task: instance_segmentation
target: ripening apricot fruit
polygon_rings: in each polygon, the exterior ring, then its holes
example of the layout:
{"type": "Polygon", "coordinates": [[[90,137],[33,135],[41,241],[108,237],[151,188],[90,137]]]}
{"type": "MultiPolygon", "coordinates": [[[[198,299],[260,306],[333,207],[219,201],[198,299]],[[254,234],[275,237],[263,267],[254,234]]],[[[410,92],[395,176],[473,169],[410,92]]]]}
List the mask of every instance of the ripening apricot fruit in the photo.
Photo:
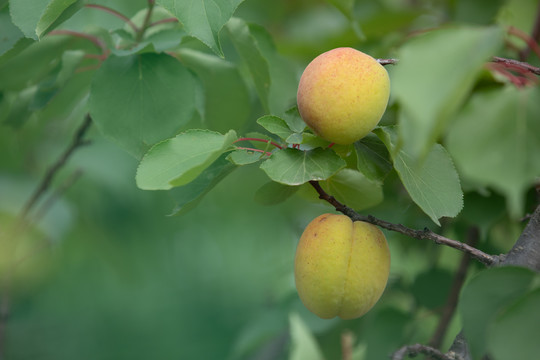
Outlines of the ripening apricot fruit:
{"type": "Polygon", "coordinates": [[[361,316],[371,309],[381,296],[385,288],[389,274],[390,262],[390,252],[384,235],[380,229],[369,223],[358,221],[353,222],[350,218],[344,215],[324,214],[316,218],[307,226],[300,239],[295,256],[295,281],[299,296],[306,307],[321,318],[328,319],[337,316],[343,319],[353,319],[361,316]]]}
{"type": "Polygon", "coordinates": [[[297,102],[300,115],[308,126],[318,135],[328,141],[340,144],[350,144],[366,136],[379,122],[385,111],[388,102],[390,90],[390,82],[387,70],[372,57],[353,48],[337,48],[317,56],[306,68],[301,77],[297,94],[297,102]]]}

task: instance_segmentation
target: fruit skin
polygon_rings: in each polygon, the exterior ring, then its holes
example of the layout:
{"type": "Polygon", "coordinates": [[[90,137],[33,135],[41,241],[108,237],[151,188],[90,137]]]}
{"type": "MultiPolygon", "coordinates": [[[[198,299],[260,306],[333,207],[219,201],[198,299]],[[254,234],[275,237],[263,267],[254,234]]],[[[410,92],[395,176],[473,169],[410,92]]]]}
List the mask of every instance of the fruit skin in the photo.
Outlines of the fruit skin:
{"type": "Polygon", "coordinates": [[[380,229],[369,223],[358,221],[353,222],[346,215],[324,214],[314,219],[306,228],[301,237],[297,249],[295,259],[295,281],[299,296],[306,307],[312,312],[324,319],[328,319],[338,316],[343,319],[351,319],[360,317],[372,308],[384,291],[388,278],[390,266],[390,254],[386,238],[380,229]]]}
{"type": "Polygon", "coordinates": [[[377,125],[385,111],[388,102],[390,91],[390,81],[386,69],[370,56],[352,48],[337,48],[317,56],[305,69],[300,80],[297,95],[297,102],[300,115],[308,126],[318,135],[328,141],[345,145],[350,144],[364,137],[377,125]]]}

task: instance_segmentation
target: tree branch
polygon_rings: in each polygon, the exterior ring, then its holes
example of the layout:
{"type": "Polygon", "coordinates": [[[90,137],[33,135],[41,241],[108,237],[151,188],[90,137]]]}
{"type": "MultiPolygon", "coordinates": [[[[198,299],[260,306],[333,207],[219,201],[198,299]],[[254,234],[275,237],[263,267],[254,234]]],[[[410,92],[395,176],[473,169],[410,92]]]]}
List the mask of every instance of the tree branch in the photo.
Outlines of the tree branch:
{"type": "Polygon", "coordinates": [[[540,205],[538,205],[536,209],[529,219],[529,222],[512,248],[504,257],[501,264],[504,265],[514,265],[526,267],[536,271],[540,271],[540,205]]]}
{"type": "Polygon", "coordinates": [[[45,175],[31,197],[24,206],[20,214],[20,218],[26,219],[30,211],[39,199],[48,189],[55,175],[65,164],[68,159],[76,149],[85,144],[83,138],[92,121],[90,115],[87,114],[83,122],[76,132],[69,147],[65,150],[57,160],[47,171],[45,175]]]}
{"type": "Polygon", "coordinates": [[[148,5],[147,12],[143,21],[143,24],[140,30],[137,32],[135,41],[138,43],[142,40],[147,29],[149,27],[150,21],[154,7],[155,3],[156,2],[152,0],[148,0],[148,5]]]}
{"type": "MultiPolygon", "coordinates": [[[[34,192],[21,210],[11,230],[0,237],[0,242],[7,241],[13,241],[23,234],[31,221],[29,216],[41,197],[47,192],[53,179],[58,172],[65,164],[75,150],[86,143],[83,139],[85,134],[90,126],[92,121],[88,113],[83,122],[77,130],[74,135],[71,143],[56,161],[49,167],[41,181],[34,192]]],[[[10,300],[11,276],[16,265],[15,259],[11,259],[11,263],[9,263],[6,270],[0,278],[0,360],[4,358],[4,350],[5,330],[10,310],[10,300]]],[[[57,191],[40,209],[33,220],[39,219],[49,207],[59,193],[57,191]]],[[[64,191],[79,177],[80,173],[76,172],[58,191],[64,191]]],[[[10,255],[13,255],[16,246],[13,242],[9,247],[7,258],[10,259],[10,255]]]]}
{"type": "Polygon", "coordinates": [[[332,196],[326,193],[317,181],[310,181],[310,183],[319,194],[319,198],[328,202],[338,211],[349,217],[354,221],[364,221],[381,227],[388,230],[397,232],[408,236],[414,238],[422,240],[431,240],[438,244],[445,245],[467,253],[473,258],[488,266],[496,265],[499,261],[498,256],[490,255],[465,243],[460,242],[456,240],[450,239],[435,233],[427,228],[420,230],[415,230],[400,224],[391,223],[374,217],[370,215],[367,216],[359,214],[351,208],[339,202],[332,196]]]}
{"type": "MultiPolygon", "coordinates": [[[[465,281],[471,258],[467,254],[463,254],[457,271],[451,286],[450,292],[437,327],[429,343],[429,345],[435,348],[440,348],[449,325],[457,307],[461,289],[465,281]]],[[[477,227],[471,227],[468,232],[467,237],[467,244],[468,244],[474,247],[478,243],[479,237],[479,231],[477,227]]]]}
{"type": "Polygon", "coordinates": [[[519,68],[532,73],[536,75],[540,75],[540,68],[534,66],[527,63],[511,59],[504,58],[500,57],[494,56],[492,58],[492,62],[505,64],[506,65],[511,65],[511,66],[519,68]]]}
{"type": "Polygon", "coordinates": [[[443,360],[457,360],[462,359],[454,353],[450,352],[445,354],[438,350],[432,347],[420,344],[410,345],[404,346],[396,351],[392,356],[391,360],[403,360],[406,356],[414,357],[420,354],[429,355],[432,359],[443,360]]]}

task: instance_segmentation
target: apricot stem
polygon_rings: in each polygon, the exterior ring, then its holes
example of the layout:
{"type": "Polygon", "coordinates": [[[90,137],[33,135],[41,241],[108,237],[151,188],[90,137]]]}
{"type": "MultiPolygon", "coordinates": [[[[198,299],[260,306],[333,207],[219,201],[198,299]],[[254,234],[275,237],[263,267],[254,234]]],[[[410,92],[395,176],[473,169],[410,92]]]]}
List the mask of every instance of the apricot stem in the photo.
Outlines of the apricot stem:
{"type": "Polygon", "coordinates": [[[97,47],[102,50],[102,56],[106,54],[108,54],[108,49],[106,45],[102,40],[95,36],[84,33],[68,30],[54,30],[48,33],[48,35],[65,35],[82,38],[90,41],[97,47]]]}
{"type": "Polygon", "coordinates": [[[255,141],[269,143],[274,146],[280,149],[282,149],[284,148],[280,145],[270,140],[268,140],[257,138],[246,137],[244,138],[240,138],[235,141],[236,144],[236,142],[245,141],[255,141]]]}
{"type": "Polygon", "coordinates": [[[154,7],[155,3],[156,2],[152,0],[148,0],[148,7],[146,15],[144,19],[142,27],[137,32],[135,41],[138,43],[142,40],[145,33],[148,27],[149,27],[150,21],[154,7]]]}

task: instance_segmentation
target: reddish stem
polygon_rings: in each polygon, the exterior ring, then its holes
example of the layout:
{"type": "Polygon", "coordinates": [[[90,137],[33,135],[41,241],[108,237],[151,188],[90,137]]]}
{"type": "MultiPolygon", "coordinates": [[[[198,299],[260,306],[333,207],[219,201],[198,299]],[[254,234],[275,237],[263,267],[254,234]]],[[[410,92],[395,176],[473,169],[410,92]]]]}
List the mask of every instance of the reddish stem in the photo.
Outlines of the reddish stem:
{"type": "Polygon", "coordinates": [[[89,65],[91,66],[81,67],[76,69],[75,72],[76,73],[82,73],[88,71],[96,70],[100,68],[100,65],[89,65]]]}
{"type": "Polygon", "coordinates": [[[528,34],[519,29],[516,28],[512,26],[511,25],[508,29],[508,33],[517,37],[525,41],[529,48],[534,51],[536,55],[540,58],[540,47],[532,37],[528,34]]]}
{"type": "Polygon", "coordinates": [[[496,63],[500,63],[504,65],[505,67],[510,68],[510,67],[515,70],[519,68],[523,70],[524,71],[519,71],[523,73],[526,71],[537,75],[540,75],[540,68],[531,65],[527,63],[511,59],[503,58],[495,56],[492,58],[492,62],[496,63]]]}
{"type": "Polygon", "coordinates": [[[147,26],[150,27],[161,24],[167,23],[178,22],[178,19],[176,18],[167,18],[165,19],[159,20],[152,23],[147,26]]]}
{"type": "Polygon", "coordinates": [[[533,81],[527,77],[523,76],[518,76],[509,71],[510,68],[506,68],[504,65],[497,63],[490,63],[485,65],[493,71],[499,73],[505,77],[518,88],[526,85],[533,81]]]}
{"type": "Polygon", "coordinates": [[[106,57],[108,53],[108,49],[105,43],[97,37],[95,36],[79,32],[67,30],[54,30],[50,32],[49,31],[49,35],[65,35],[77,37],[89,40],[90,41],[99,48],[102,52],[102,56],[106,57]]]}
{"type": "Polygon", "coordinates": [[[255,141],[269,143],[276,147],[280,149],[282,149],[284,148],[280,145],[272,141],[258,138],[241,138],[237,140],[235,142],[246,141],[255,141]]]}
{"type": "Polygon", "coordinates": [[[86,4],[85,7],[98,9],[113,15],[119,18],[128,24],[135,32],[139,32],[139,28],[128,18],[126,16],[115,10],[105,6],[94,4],[86,4]]]}

